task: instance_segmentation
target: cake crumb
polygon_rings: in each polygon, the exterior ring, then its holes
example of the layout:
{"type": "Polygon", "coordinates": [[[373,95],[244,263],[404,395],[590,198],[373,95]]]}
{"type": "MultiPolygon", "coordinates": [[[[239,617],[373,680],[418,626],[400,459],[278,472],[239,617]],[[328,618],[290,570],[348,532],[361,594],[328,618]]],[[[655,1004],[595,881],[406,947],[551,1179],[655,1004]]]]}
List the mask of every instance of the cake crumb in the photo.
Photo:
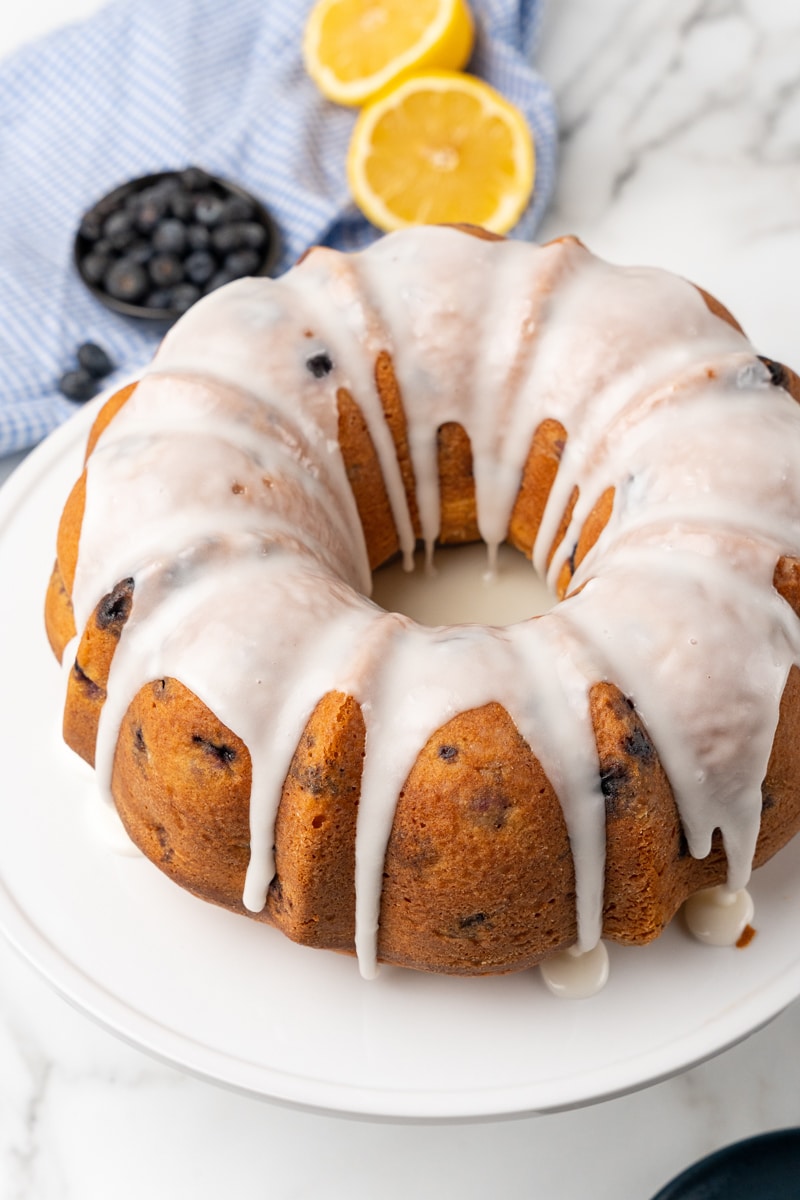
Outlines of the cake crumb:
{"type": "Polygon", "coordinates": [[[736,943],[736,948],[743,948],[747,947],[756,935],[757,931],[748,923],[743,930],[736,943]]]}

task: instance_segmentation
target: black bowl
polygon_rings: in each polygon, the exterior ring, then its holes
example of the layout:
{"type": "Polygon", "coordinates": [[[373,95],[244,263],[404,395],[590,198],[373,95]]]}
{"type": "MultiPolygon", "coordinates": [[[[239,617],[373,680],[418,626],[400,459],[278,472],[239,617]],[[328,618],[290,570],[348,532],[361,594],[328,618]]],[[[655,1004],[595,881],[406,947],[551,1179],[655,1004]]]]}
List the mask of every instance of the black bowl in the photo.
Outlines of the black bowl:
{"type": "MultiPolygon", "coordinates": [[[[96,299],[110,309],[124,316],[162,323],[173,323],[190,305],[186,292],[179,294],[180,304],[171,303],[172,290],[162,285],[158,305],[148,302],[158,294],[159,286],[150,280],[147,263],[137,262],[137,271],[148,275],[147,290],[129,298],[109,293],[105,284],[107,273],[98,275],[98,266],[106,260],[106,270],[123,259],[130,259],[132,248],[141,257],[148,254],[149,240],[156,227],[167,219],[182,224],[185,230],[204,228],[209,237],[219,237],[222,226],[235,224],[233,219],[214,222],[212,210],[239,210],[239,225],[259,226],[263,232],[260,245],[250,246],[246,268],[233,274],[225,266],[226,255],[211,244],[206,248],[215,259],[217,269],[230,278],[252,275],[265,276],[273,271],[280,252],[280,239],[275,221],[262,203],[238,185],[198,168],[185,169],[151,174],[124,183],[96,202],[84,215],[74,241],[73,256],[80,278],[96,299]],[[154,203],[151,212],[163,210],[151,230],[135,228],[131,231],[134,241],[126,243],[125,223],[127,218],[133,223],[148,198],[154,203]],[[116,238],[120,245],[110,243],[105,223],[116,214],[127,214],[116,219],[124,227],[116,238]],[[205,220],[195,218],[195,206],[201,202],[205,204],[205,220]]],[[[215,275],[200,284],[192,283],[198,299],[221,283],[215,275]]],[[[193,247],[187,246],[182,255],[173,255],[183,262],[193,247]]]]}
{"type": "Polygon", "coordinates": [[[800,1194],[800,1128],[789,1128],[753,1137],[719,1150],[693,1165],[661,1190],[652,1200],[796,1200],[800,1194]]]}

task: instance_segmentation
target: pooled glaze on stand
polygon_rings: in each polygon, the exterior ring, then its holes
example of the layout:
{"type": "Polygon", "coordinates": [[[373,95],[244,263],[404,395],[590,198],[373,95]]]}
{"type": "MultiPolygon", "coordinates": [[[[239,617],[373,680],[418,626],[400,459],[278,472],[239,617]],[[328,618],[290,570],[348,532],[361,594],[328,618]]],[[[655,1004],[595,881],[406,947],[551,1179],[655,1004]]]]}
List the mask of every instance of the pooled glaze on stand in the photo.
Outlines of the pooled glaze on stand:
{"type": "Polygon", "coordinates": [[[318,700],[330,690],[354,696],[368,728],[356,846],[356,945],[363,974],[374,974],[383,863],[397,797],[422,745],[456,713],[499,701],[536,755],[562,803],[575,862],[580,951],[589,951],[601,936],[606,814],[588,702],[591,684],[610,679],[630,698],[652,737],[676,797],[691,854],[705,857],[715,828],[722,831],[732,889],[747,883],[761,815],[761,790],[788,671],[800,656],[795,616],[771,585],[777,559],[800,553],[798,444],[800,413],[736,329],[713,313],[692,286],[663,272],[609,267],[570,239],[544,247],[482,241],[452,230],[420,229],[390,236],[358,256],[318,250],[282,279],[238,282],[197,305],[169,334],[148,373],[91,454],[73,603],[78,630],[120,578],[136,577],[133,607],[114,657],[98,734],[97,771],[108,789],[119,727],[133,697],[151,679],[177,677],[246,743],[252,759],[251,856],[243,901],[253,912],[262,909],[273,870],[273,830],[281,789],[295,748],[318,700]],[[403,555],[409,559],[416,541],[401,471],[375,384],[374,363],[380,353],[390,354],[405,407],[421,532],[429,550],[439,533],[437,430],[453,420],[465,428],[472,446],[479,529],[492,554],[506,535],[530,441],[544,419],[557,419],[567,431],[566,446],[532,553],[535,567],[554,584],[599,496],[615,488],[611,519],[574,574],[569,598],[541,617],[503,628],[474,625],[427,628],[369,603],[370,562],[337,439],[337,393],[344,387],[358,402],[378,454],[403,555]],[[558,553],[547,559],[575,489],[578,495],[558,553]],[[309,371],[311,358],[331,370],[309,371]]]}

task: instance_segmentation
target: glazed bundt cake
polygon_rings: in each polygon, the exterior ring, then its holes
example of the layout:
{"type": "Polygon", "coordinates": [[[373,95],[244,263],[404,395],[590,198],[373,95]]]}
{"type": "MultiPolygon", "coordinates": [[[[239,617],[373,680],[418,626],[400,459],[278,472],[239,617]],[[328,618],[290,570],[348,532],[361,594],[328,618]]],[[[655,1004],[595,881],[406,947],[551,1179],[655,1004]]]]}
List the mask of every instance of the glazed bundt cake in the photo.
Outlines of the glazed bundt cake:
{"type": "Polygon", "coordinates": [[[86,467],[65,505],[46,608],[50,643],[70,663],[63,731],[68,744],[95,767],[135,844],[177,883],[206,899],[271,924],[301,943],[357,953],[366,976],[379,961],[438,972],[477,974],[527,969],[570,947],[588,951],[602,938],[637,945],[657,936],[690,894],[719,883],[735,890],[800,827],[800,387],[791,371],[756,355],[730,314],[694,285],[659,270],[610,267],[569,237],[541,247],[492,238],[464,228],[421,228],[390,235],[357,255],[317,248],[280,280],[240,280],[203,299],[170,330],[147,373],[104,405],[90,434],[86,467]],[[491,558],[506,539],[531,559],[560,600],[548,613],[507,627],[425,627],[370,602],[371,571],[397,554],[482,538],[491,558]]]}

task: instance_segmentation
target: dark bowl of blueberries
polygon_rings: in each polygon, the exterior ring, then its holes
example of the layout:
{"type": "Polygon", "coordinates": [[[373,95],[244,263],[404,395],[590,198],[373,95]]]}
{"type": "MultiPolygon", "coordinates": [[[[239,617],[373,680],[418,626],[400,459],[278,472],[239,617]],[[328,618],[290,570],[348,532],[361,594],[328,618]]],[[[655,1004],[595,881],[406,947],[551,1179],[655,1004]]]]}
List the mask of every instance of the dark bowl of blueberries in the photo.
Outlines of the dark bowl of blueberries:
{"type": "Polygon", "coordinates": [[[241,187],[194,166],[179,170],[154,174],[126,182],[101,199],[83,216],[74,242],[74,257],[79,276],[99,301],[122,315],[167,323],[174,321],[204,295],[239,277],[269,274],[276,264],[280,246],[275,222],[263,205],[241,187]]]}

